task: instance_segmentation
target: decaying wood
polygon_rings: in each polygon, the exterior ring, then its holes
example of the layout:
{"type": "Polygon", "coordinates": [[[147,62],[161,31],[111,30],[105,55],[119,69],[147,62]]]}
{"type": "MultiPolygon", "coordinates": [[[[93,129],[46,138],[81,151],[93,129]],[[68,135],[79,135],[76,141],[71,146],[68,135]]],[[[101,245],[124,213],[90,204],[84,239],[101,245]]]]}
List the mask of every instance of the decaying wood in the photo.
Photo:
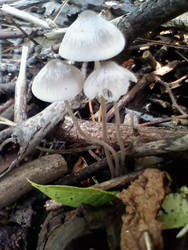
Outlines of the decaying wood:
{"type": "Polygon", "coordinates": [[[92,164],[88,167],[81,169],[77,172],[74,172],[65,176],[64,177],[59,179],[56,184],[67,185],[76,185],[80,183],[82,181],[93,176],[94,175],[98,172],[107,168],[107,163],[106,159],[102,159],[102,160],[96,162],[92,164]]]}
{"type": "MultiPolygon", "coordinates": [[[[20,148],[17,161],[11,164],[10,169],[21,161],[23,157],[32,152],[35,148],[51,129],[55,127],[60,120],[62,120],[65,114],[65,109],[63,103],[54,103],[40,113],[33,117],[19,124],[13,128],[0,132],[0,143],[2,143],[1,148],[8,142],[12,141],[13,143],[18,144],[20,148]]],[[[120,19],[118,26],[120,28],[126,33],[126,37],[128,41],[132,41],[140,34],[145,34],[148,30],[152,30],[157,27],[162,23],[184,12],[188,9],[188,4],[187,0],[177,1],[179,0],[150,0],[141,5],[129,15],[120,19]]],[[[169,130],[167,131],[163,129],[159,131],[153,128],[142,128],[138,130],[140,134],[139,139],[137,142],[139,144],[140,140],[146,141],[146,142],[163,138],[172,138],[174,132],[169,130]]],[[[63,131],[67,133],[63,138],[72,141],[79,140],[79,136],[72,129],[69,131],[63,131]],[[73,132],[72,137],[70,131],[73,132]]],[[[86,126],[82,130],[86,129],[91,136],[96,135],[97,138],[99,134],[96,131],[100,125],[96,124],[89,124],[90,128],[86,126]]],[[[127,132],[122,136],[128,142],[131,140],[132,130],[131,128],[127,128],[128,134],[127,132]]],[[[111,142],[116,144],[113,138],[115,134],[113,124],[109,133],[111,142]]],[[[124,99],[123,105],[134,97],[134,90],[131,91],[132,95],[125,101],[124,99]]],[[[143,84],[142,88],[144,88],[149,82],[143,84]]],[[[137,93],[140,86],[138,83],[136,93],[137,93]]],[[[181,134],[185,132],[176,132],[176,135],[181,134]]],[[[81,125],[86,124],[85,122],[81,125]]]]}
{"type": "Polygon", "coordinates": [[[18,165],[23,158],[34,150],[36,146],[40,143],[41,139],[45,137],[48,132],[56,125],[57,125],[60,120],[63,120],[65,114],[66,114],[64,102],[55,102],[49,106],[41,112],[14,127],[12,127],[1,132],[0,133],[0,143],[2,143],[0,147],[0,151],[5,144],[11,142],[12,142],[19,145],[19,149],[18,158],[12,163],[7,171],[0,176],[2,176],[6,173],[10,171],[15,165],[18,165]]]}
{"type": "Polygon", "coordinates": [[[120,18],[120,19],[117,25],[123,32],[124,33],[126,38],[127,38],[128,44],[132,41],[136,39],[135,38],[139,36],[143,36],[146,32],[151,31],[157,28],[162,24],[170,20],[187,11],[188,11],[188,1],[186,0],[150,0],[145,2],[139,6],[132,12],[128,15],[124,17],[120,18]]]}
{"type": "Polygon", "coordinates": [[[114,178],[98,184],[93,185],[92,187],[95,188],[104,190],[108,190],[119,189],[124,187],[124,188],[131,182],[137,178],[143,171],[139,171],[135,172],[122,176],[114,178]]]}
{"type": "Polygon", "coordinates": [[[22,51],[21,60],[19,74],[16,82],[15,91],[15,96],[14,115],[14,120],[16,123],[20,123],[25,120],[27,119],[26,109],[27,109],[26,95],[27,89],[26,70],[26,62],[29,50],[29,47],[25,45],[22,47],[22,51]]]}
{"type": "Polygon", "coordinates": [[[145,144],[138,146],[137,145],[134,149],[134,155],[137,156],[144,156],[157,155],[170,153],[172,154],[175,152],[183,152],[188,151],[188,133],[187,133],[183,136],[181,136],[173,138],[164,139],[158,140],[154,142],[145,143],[145,144]]]}
{"type": "MultiPolygon", "coordinates": [[[[122,124],[121,123],[120,129],[121,135],[125,145],[130,143],[134,141],[135,147],[149,142],[156,141],[164,139],[172,139],[183,136],[187,134],[187,130],[178,130],[163,128],[155,127],[151,127],[137,126],[136,129],[137,134],[136,137],[133,133],[132,127],[122,124]]],[[[59,140],[66,140],[67,142],[74,143],[76,142],[82,144],[87,143],[87,141],[78,134],[76,129],[73,124],[72,120],[66,116],[64,121],[59,127],[59,129],[55,129],[53,136],[54,136],[59,140]]],[[[102,140],[102,124],[97,122],[82,120],[78,120],[79,124],[82,130],[91,136],[102,140]]],[[[115,128],[115,124],[107,123],[107,128],[109,143],[115,147],[117,147],[116,133],[115,128]]]]}
{"type": "Polygon", "coordinates": [[[0,208],[1,208],[15,201],[20,197],[33,189],[30,183],[29,184],[26,178],[37,183],[43,184],[48,183],[54,180],[67,173],[67,165],[65,161],[62,156],[57,154],[52,154],[54,155],[49,155],[39,158],[36,160],[27,163],[15,169],[4,178],[0,181],[0,208]]]}

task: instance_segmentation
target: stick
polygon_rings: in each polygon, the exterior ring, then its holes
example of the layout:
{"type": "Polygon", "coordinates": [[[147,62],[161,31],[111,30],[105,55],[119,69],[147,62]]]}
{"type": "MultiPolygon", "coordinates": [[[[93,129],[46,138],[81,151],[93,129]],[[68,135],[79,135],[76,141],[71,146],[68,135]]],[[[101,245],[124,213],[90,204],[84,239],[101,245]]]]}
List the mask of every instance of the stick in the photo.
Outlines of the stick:
{"type": "Polygon", "coordinates": [[[17,81],[16,80],[15,97],[14,116],[14,120],[16,123],[20,123],[25,120],[26,120],[27,117],[26,112],[26,63],[28,52],[28,48],[27,46],[23,46],[22,50],[22,54],[21,59],[20,69],[17,81]]]}
{"type": "Polygon", "coordinates": [[[2,8],[0,9],[6,13],[21,19],[29,22],[39,26],[46,29],[50,29],[50,27],[47,22],[36,17],[26,12],[15,8],[10,6],[7,4],[3,4],[2,8]]]}

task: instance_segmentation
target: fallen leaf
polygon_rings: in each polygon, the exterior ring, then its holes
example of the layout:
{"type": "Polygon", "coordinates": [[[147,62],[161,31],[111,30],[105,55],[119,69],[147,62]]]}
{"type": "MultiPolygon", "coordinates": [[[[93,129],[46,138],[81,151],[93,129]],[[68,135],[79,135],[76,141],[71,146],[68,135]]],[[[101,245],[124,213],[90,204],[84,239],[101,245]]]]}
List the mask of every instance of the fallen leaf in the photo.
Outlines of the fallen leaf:
{"type": "Polygon", "coordinates": [[[40,185],[35,183],[28,180],[30,184],[39,190],[52,199],[64,205],[66,205],[72,207],[78,207],[82,204],[85,204],[90,205],[96,207],[101,206],[109,202],[114,198],[117,193],[118,192],[109,192],[97,189],[91,188],[80,188],[71,186],[59,185],[40,185]]]}
{"type": "Polygon", "coordinates": [[[165,229],[169,229],[182,227],[188,224],[188,202],[187,198],[188,194],[188,188],[186,187],[182,187],[179,193],[171,193],[166,196],[162,204],[162,209],[159,211],[158,218],[159,221],[162,222],[162,228],[165,229]]]}
{"type": "Polygon", "coordinates": [[[160,222],[156,220],[157,213],[160,208],[161,203],[164,198],[166,193],[169,192],[170,179],[167,173],[156,169],[147,169],[140,175],[138,179],[131,184],[128,189],[123,191],[116,196],[123,201],[126,207],[126,211],[122,218],[123,223],[121,233],[121,250],[131,250],[146,249],[146,235],[148,236],[149,244],[151,250],[158,249],[158,250],[163,248],[163,241],[161,233],[162,226],[160,222]]]}

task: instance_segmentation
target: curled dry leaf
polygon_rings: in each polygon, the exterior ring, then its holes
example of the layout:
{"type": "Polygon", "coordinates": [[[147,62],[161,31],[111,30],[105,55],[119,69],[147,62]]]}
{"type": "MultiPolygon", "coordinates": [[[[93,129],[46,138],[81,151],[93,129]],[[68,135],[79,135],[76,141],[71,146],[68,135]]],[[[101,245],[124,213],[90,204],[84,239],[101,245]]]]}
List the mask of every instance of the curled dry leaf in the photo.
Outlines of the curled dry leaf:
{"type": "Polygon", "coordinates": [[[121,233],[121,250],[129,250],[147,249],[144,234],[145,231],[149,235],[149,239],[150,249],[163,249],[163,242],[161,234],[161,223],[156,220],[156,216],[159,209],[162,201],[168,191],[169,192],[170,181],[170,177],[166,172],[162,172],[156,169],[148,169],[143,172],[138,179],[131,184],[127,190],[123,190],[118,196],[126,206],[126,213],[122,217],[123,223],[121,233]]]}
{"type": "MultiPolygon", "coordinates": [[[[73,168],[73,173],[78,172],[82,169],[86,168],[87,167],[88,167],[87,163],[84,158],[85,157],[80,157],[76,163],[75,164],[73,168]]],[[[85,180],[81,181],[81,184],[87,186],[91,185],[90,184],[90,179],[88,178],[85,180]]]]}

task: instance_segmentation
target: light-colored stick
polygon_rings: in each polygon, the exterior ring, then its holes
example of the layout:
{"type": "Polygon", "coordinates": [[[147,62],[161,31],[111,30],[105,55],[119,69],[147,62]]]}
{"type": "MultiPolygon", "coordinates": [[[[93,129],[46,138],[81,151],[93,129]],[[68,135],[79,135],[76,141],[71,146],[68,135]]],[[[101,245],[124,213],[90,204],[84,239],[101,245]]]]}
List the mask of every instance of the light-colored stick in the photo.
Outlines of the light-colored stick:
{"type": "Polygon", "coordinates": [[[28,53],[28,46],[23,45],[22,52],[20,67],[18,78],[16,82],[15,91],[15,97],[14,116],[14,120],[16,123],[20,123],[25,120],[26,120],[26,64],[28,53]]]}
{"type": "Polygon", "coordinates": [[[47,22],[36,17],[22,10],[20,10],[16,8],[12,7],[7,4],[3,4],[1,10],[6,13],[8,14],[16,17],[29,22],[42,27],[42,28],[49,29],[50,29],[50,27],[47,22]]]}
{"type": "Polygon", "coordinates": [[[0,183],[0,208],[4,207],[10,204],[15,201],[19,198],[33,189],[33,188],[26,178],[37,183],[44,184],[48,183],[60,177],[67,173],[67,165],[64,159],[61,155],[55,154],[47,155],[30,162],[28,162],[16,168],[2,179],[0,183]]]}

